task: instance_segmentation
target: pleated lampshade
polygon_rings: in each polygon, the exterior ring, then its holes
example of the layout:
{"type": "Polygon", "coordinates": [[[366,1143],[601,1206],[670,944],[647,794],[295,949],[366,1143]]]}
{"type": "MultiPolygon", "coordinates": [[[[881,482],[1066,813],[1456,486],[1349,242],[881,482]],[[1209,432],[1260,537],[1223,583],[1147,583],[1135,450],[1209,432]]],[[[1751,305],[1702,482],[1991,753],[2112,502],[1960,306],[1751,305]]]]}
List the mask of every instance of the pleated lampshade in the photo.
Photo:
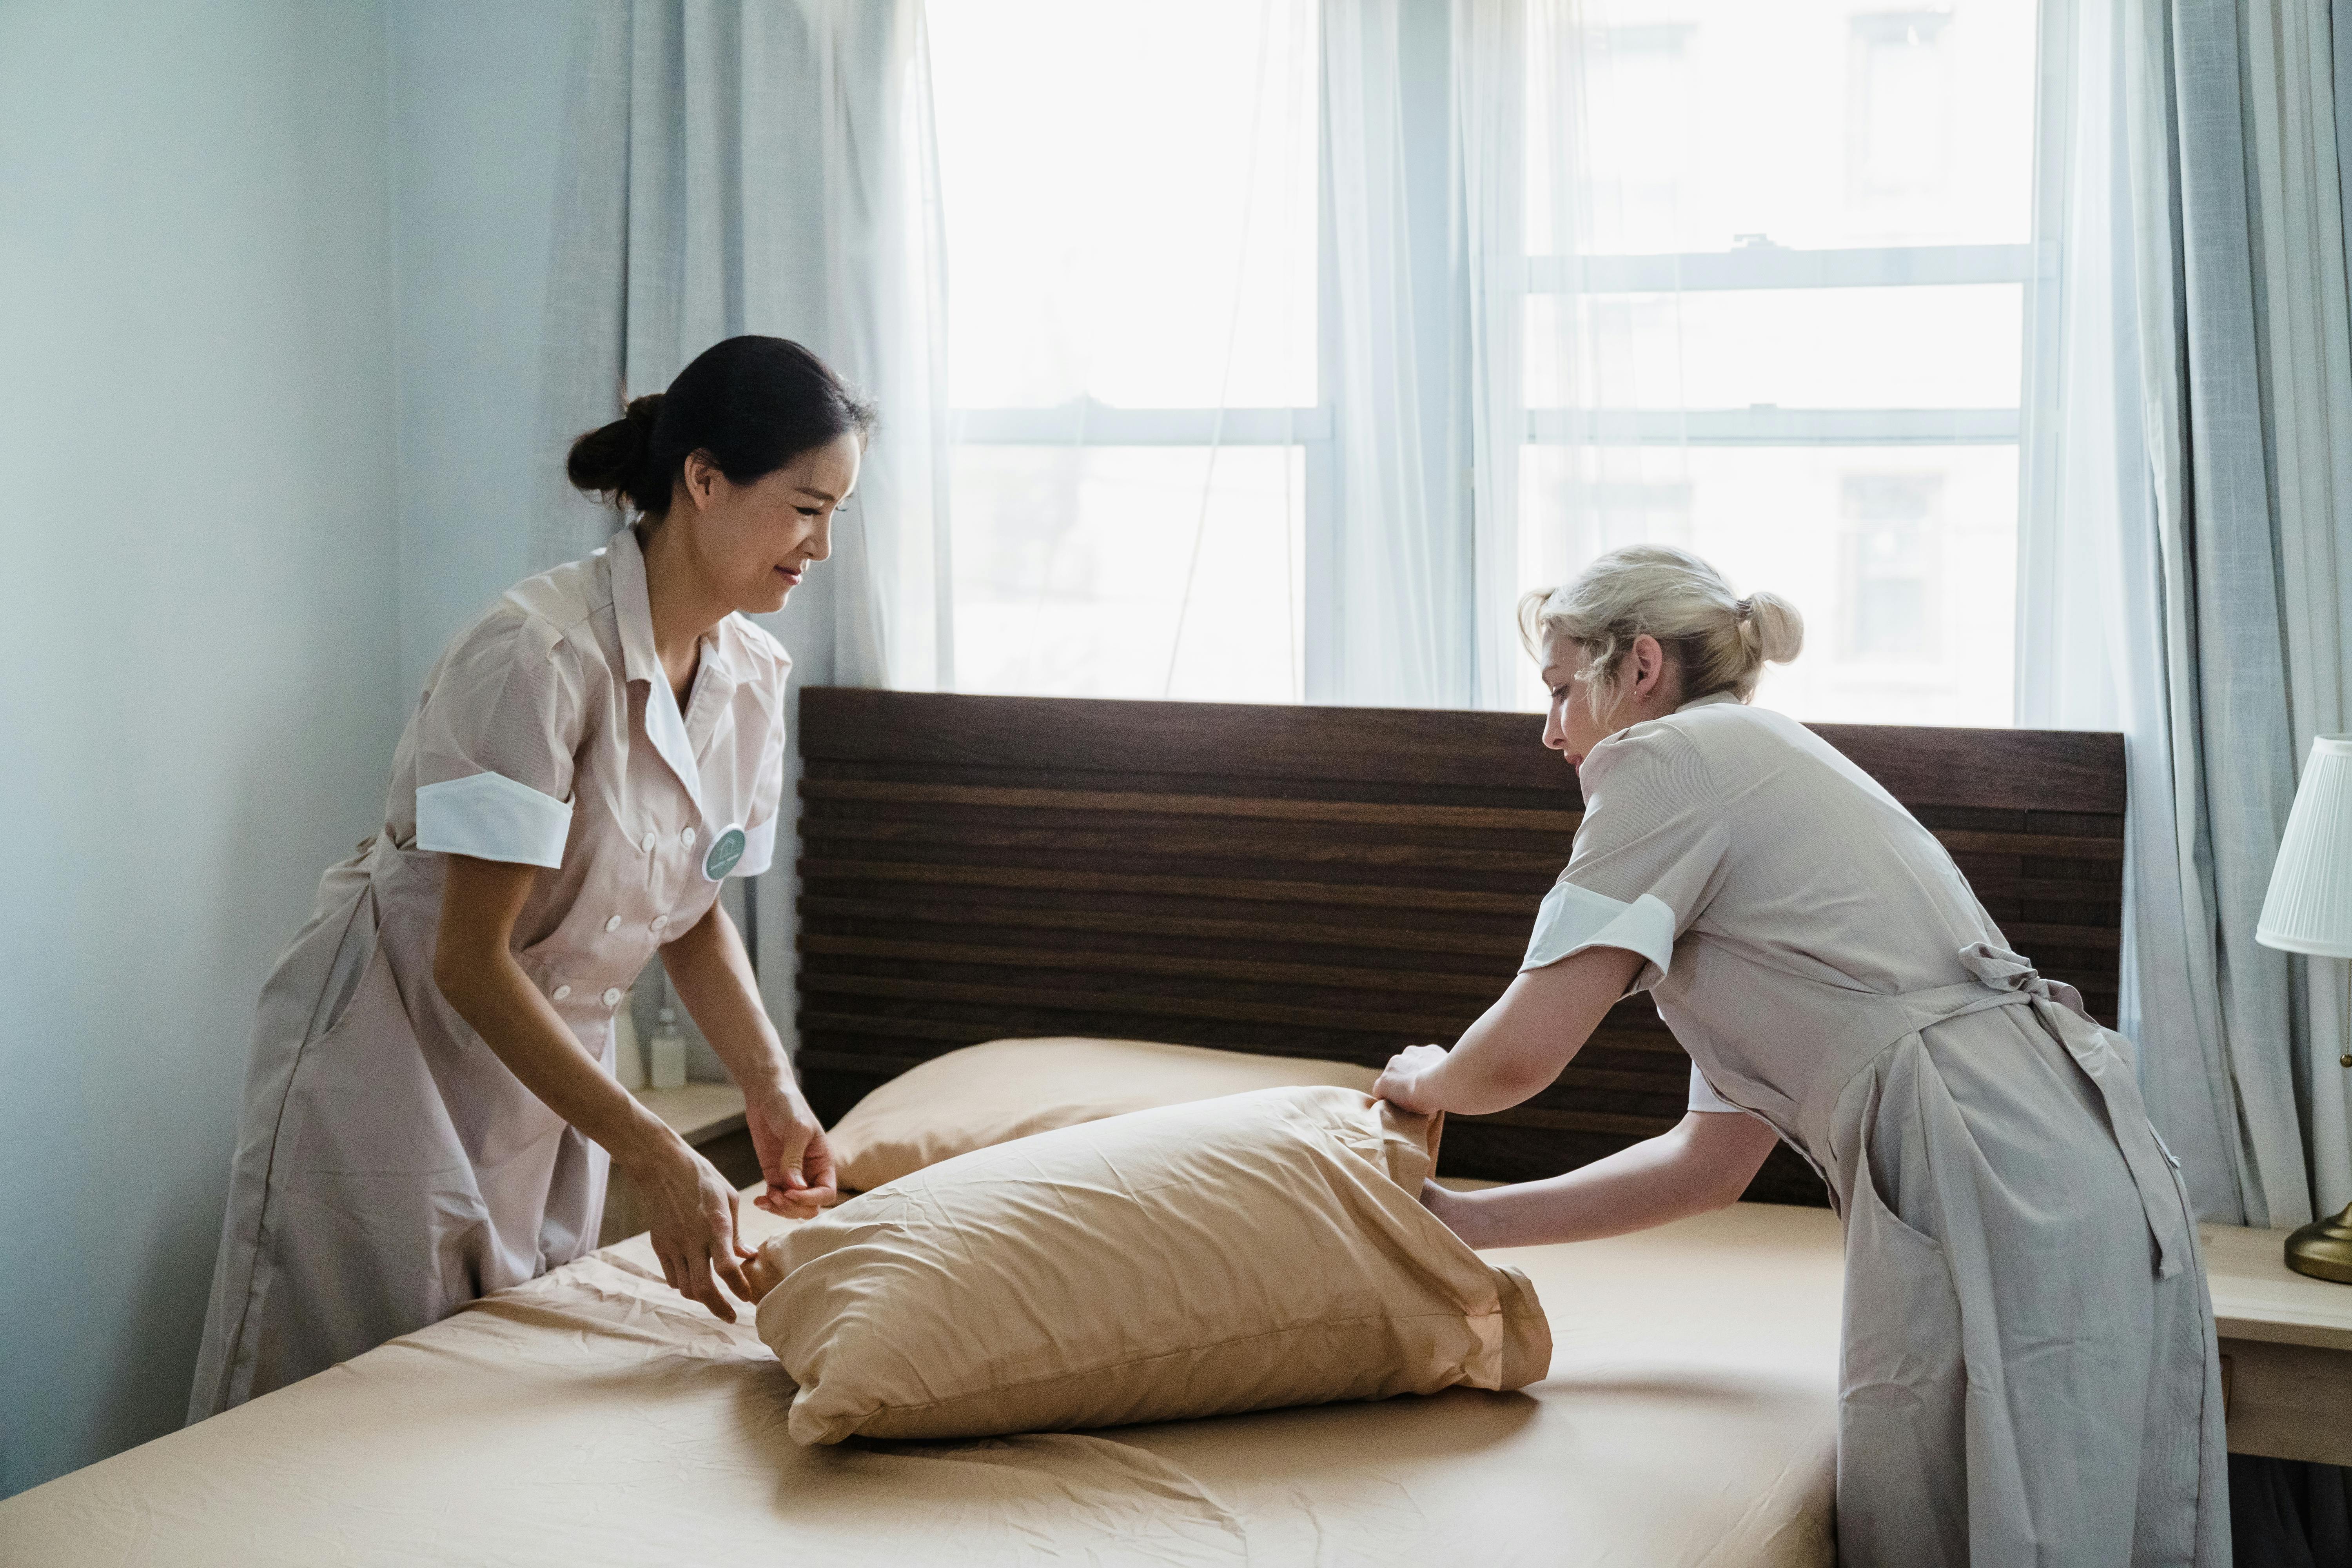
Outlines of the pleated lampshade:
{"type": "Polygon", "coordinates": [[[2317,955],[2352,959],[2352,735],[2316,737],[2292,807],[2257,928],[2256,941],[2276,949],[2317,955]]]}

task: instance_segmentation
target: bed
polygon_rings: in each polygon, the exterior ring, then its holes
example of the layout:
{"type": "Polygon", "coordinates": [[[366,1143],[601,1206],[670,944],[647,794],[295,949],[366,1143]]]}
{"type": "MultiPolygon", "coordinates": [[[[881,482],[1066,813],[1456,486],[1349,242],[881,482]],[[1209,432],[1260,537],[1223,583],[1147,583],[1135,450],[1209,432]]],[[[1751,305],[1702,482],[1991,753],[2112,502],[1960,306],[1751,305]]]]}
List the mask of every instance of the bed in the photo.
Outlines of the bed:
{"type": "MultiPolygon", "coordinates": [[[[1837,1224],[1802,1165],[1773,1164],[1736,1207],[1635,1237],[1496,1254],[1528,1274],[1553,1321],[1551,1373],[1531,1388],[989,1442],[796,1447],[783,1430],[791,1384],[747,1325],[723,1326],[662,1287],[645,1237],[631,1238],[290,1388],[0,1503],[0,1560],[12,1563],[626,1563],[806,1558],[835,1563],[1165,1563],[1806,1564],[1829,1563],[1840,1268],[1837,1224]]],[[[1535,900],[1565,858],[1578,807],[1573,773],[1540,751],[1529,716],[1110,703],[811,690],[803,697],[802,1068],[828,1119],[869,1088],[940,1052],[1001,1036],[1090,1034],[1377,1062],[1399,1045],[1458,1031],[1510,973],[1535,900]]],[[[2121,875],[2121,740],[2044,732],[1833,729],[1824,731],[1944,836],[2016,944],[2112,1009],[2121,875]]],[[[1672,1041],[1638,1004],[1620,1010],[1558,1087],[1517,1112],[1448,1124],[1448,1180],[1512,1179],[1559,1171],[1671,1124],[1687,1072],[1672,1041]]],[[[747,1208],[754,1237],[779,1222],[747,1208]]]]}

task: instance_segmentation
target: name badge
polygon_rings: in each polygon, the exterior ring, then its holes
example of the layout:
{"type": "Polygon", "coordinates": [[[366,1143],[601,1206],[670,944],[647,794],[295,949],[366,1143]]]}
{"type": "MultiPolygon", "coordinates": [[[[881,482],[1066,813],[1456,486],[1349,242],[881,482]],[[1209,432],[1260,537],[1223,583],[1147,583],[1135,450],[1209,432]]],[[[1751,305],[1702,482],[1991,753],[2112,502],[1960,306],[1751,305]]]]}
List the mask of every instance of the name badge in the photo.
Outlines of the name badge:
{"type": "Polygon", "coordinates": [[[713,839],[706,854],[702,869],[706,879],[716,882],[724,879],[740,861],[744,853],[747,842],[745,831],[740,826],[730,826],[713,839]]]}

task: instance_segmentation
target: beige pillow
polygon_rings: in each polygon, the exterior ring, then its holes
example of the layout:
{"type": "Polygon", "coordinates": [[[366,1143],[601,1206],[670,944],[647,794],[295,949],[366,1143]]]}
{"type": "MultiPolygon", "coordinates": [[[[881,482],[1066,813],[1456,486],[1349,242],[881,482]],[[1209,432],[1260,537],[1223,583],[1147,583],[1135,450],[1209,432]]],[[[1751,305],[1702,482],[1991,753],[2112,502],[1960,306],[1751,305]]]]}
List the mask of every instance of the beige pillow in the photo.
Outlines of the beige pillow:
{"type": "Polygon", "coordinates": [[[1419,1204],[1416,1194],[1434,1161],[1437,1125],[1349,1089],[1271,1089],[1083,1123],[964,1154],[868,1193],[770,1240],[757,1266],[774,1284],[757,1309],[758,1331],[799,1386],[788,1420],[791,1436],[807,1445],[850,1437],[936,1438],[1076,1429],[1467,1387],[1510,1390],[1544,1376],[1551,1355],[1549,1325],[1525,1277],[1485,1262],[1419,1204]]]}
{"type": "Polygon", "coordinates": [[[1353,1064],[1245,1054],[1160,1043],[1076,1037],[998,1040],[950,1052],[880,1086],[854,1107],[828,1134],[839,1184],[845,1190],[867,1191],[946,1158],[1031,1134],[1132,1111],[1280,1086],[1334,1085],[1369,1091],[1378,1072],[1353,1064]]]}

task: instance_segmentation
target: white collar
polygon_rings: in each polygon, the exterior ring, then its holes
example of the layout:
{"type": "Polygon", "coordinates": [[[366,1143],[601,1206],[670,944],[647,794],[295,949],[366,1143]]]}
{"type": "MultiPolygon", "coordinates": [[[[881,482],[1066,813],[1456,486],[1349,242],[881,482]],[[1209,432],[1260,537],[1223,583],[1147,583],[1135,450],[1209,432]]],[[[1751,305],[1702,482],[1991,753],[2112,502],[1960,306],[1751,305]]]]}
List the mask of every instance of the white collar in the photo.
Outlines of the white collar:
{"type": "MultiPolygon", "coordinates": [[[[624,657],[625,678],[631,683],[646,681],[645,723],[648,738],[701,812],[698,771],[679,705],[654,645],[645,561],[633,528],[625,526],[611,540],[604,553],[611,572],[615,613],[624,657]]],[[[706,664],[716,655],[716,637],[705,636],[699,656],[706,664]]],[[[697,679],[712,673],[705,668],[697,679]]]]}

